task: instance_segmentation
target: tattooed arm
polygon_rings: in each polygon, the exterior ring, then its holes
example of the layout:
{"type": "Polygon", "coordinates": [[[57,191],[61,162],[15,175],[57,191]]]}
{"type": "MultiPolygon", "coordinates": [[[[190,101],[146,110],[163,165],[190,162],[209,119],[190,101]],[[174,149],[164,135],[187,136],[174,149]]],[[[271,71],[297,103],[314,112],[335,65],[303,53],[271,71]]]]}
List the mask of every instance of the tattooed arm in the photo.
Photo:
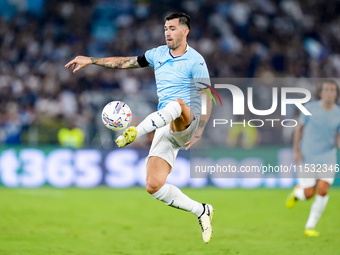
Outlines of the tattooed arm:
{"type": "Polygon", "coordinates": [[[120,69],[125,69],[136,68],[140,67],[140,66],[137,61],[137,57],[135,56],[133,57],[119,57],[99,58],[95,58],[91,57],[91,63],[97,65],[111,68],[120,69]]]}
{"type": "Polygon", "coordinates": [[[90,64],[93,64],[106,67],[117,69],[125,69],[142,67],[138,64],[137,60],[137,56],[129,57],[117,57],[101,58],[97,58],[81,56],[77,56],[77,57],[65,65],[66,68],[70,68],[70,67],[74,69],[73,72],[74,73],[90,64]]]}

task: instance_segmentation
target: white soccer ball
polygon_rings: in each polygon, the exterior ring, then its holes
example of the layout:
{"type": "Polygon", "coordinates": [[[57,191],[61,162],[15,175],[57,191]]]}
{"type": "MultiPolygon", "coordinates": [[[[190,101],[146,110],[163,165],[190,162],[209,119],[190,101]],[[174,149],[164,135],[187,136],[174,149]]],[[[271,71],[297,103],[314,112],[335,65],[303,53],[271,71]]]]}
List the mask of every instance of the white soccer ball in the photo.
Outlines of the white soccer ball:
{"type": "Polygon", "coordinates": [[[113,101],[109,103],[103,108],[102,115],[102,120],[105,126],[110,129],[114,131],[119,131],[125,129],[130,124],[132,117],[132,113],[128,105],[121,101],[113,101]]]}

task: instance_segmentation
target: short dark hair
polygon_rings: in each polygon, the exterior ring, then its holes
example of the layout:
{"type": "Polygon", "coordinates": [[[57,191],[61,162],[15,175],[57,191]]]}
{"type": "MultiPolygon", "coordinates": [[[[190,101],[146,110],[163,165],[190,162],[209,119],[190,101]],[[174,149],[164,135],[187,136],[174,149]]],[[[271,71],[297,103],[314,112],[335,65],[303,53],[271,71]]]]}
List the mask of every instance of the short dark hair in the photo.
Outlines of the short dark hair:
{"type": "Polygon", "coordinates": [[[338,84],[335,80],[329,79],[327,80],[323,80],[325,81],[320,82],[317,88],[317,93],[316,95],[319,100],[320,98],[320,94],[322,90],[324,84],[328,83],[333,84],[336,86],[337,99],[339,98],[340,94],[340,88],[338,84]]]}
{"type": "Polygon", "coordinates": [[[172,13],[168,15],[164,18],[164,21],[168,21],[170,20],[177,19],[178,17],[179,21],[179,24],[184,25],[186,25],[190,31],[191,26],[190,21],[191,21],[190,16],[184,13],[179,13],[179,12],[177,13],[172,13]]]}

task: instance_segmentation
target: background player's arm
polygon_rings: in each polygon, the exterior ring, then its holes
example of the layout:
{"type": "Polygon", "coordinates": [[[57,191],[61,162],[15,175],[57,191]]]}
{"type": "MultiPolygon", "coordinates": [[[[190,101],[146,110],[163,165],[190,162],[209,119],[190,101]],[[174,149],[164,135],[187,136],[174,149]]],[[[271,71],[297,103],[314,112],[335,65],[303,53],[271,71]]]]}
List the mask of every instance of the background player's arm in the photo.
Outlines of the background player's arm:
{"type": "Polygon", "coordinates": [[[141,67],[138,62],[137,60],[138,56],[126,57],[118,57],[98,58],[82,56],[77,56],[77,57],[65,65],[66,68],[70,68],[70,67],[74,69],[73,72],[74,73],[90,64],[93,64],[105,67],[117,69],[124,69],[137,68],[141,67]]]}
{"type": "Polygon", "coordinates": [[[340,150],[340,134],[338,134],[337,137],[337,145],[340,150]]]}
{"type": "Polygon", "coordinates": [[[297,128],[294,133],[293,147],[294,153],[294,160],[296,164],[300,163],[302,161],[303,157],[303,156],[300,150],[300,143],[302,138],[304,127],[303,125],[299,124],[297,128]]]}
{"type": "MultiPolygon", "coordinates": [[[[202,115],[200,116],[200,120],[198,128],[192,136],[190,141],[185,144],[186,145],[188,145],[186,149],[187,150],[192,146],[198,142],[202,135],[206,125],[210,117],[211,113],[212,105],[212,101],[210,97],[207,93],[206,96],[207,100],[207,113],[206,115],[202,115]]],[[[204,91],[199,91],[200,95],[201,95],[207,92],[204,91]]],[[[209,92],[211,91],[209,89],[205,89],[209,92]]]]}

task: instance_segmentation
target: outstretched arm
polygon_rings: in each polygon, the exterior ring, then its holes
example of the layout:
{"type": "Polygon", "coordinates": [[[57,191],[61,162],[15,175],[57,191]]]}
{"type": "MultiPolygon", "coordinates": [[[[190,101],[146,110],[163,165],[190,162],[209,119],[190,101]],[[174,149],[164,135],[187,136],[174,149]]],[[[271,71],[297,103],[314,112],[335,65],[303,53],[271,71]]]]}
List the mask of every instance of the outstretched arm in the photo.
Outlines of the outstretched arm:
{"type": "Polygon", "coordinates": [[[66,68],[74,68],[73,73],[74,73],[90,64],[93,64],[105,67],[117,69],[124,69],[137,68],[141,67],[138,62],[137,60],[137,56],[127,57],[118,57],[98,58],[82,56],[77,56],[77,57],[65,65],[66,68]]]}
{"type": "MultiPolygon", "coordinates": [[[[199,141],[202,135],[206,125],[210,117],[211,113],[212,105],[212,101],[210,97],[211,96],[206,95],[207,101],[207,112],[205,115],[201,115],[200,118],[200,120],[198,128],[193,134],[190,141],[184,144],[187,145],[186,150],[187,150],[194,145],[199,141]]],[[[202,94],[206,94],[206,92],[204,91],[199,91],[200,95],[202,94]]],[[[208,88],[207,90],[210,92],[210,91],[208,88]]]]}

